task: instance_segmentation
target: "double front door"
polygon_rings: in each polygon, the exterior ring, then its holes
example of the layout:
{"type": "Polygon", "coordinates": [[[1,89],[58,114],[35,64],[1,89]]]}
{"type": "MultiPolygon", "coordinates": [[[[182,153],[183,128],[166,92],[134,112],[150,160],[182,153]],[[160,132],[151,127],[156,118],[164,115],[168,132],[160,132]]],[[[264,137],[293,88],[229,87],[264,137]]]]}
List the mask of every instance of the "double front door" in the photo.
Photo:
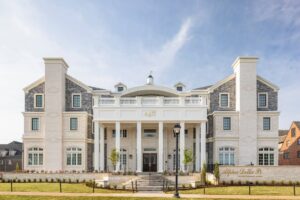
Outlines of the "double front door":
{"type": "Polygon", "coordinates": [[[143,171],[146,172],[156,172],[157,170],[157,154],[155,153],[144,153],[143,156],[143,171]]]}

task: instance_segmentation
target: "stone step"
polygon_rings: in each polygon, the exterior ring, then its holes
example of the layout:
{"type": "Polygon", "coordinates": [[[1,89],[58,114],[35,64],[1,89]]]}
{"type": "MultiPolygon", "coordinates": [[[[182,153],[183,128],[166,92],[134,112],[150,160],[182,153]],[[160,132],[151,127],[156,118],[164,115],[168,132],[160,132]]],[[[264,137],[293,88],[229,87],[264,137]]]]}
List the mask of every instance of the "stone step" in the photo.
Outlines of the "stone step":
{"type": "Polygon", "coordinates": [[[162,191],[163,190],[163,186],[141,186],[139,187],[138,185],[137,190],[140,191],[162,191]]]}

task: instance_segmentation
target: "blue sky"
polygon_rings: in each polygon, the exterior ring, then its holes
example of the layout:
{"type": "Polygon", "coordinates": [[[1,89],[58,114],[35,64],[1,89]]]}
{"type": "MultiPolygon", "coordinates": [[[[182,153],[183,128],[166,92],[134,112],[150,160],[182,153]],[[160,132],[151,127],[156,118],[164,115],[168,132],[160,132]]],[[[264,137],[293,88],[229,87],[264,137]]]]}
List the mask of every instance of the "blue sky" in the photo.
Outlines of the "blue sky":
{"type": "Polygon", "coordinates": [[[42,76],[44,72],[42,57],[64,57],[70,66],[68,73],[89,85],[112,89],[115,83],[122,81],[130,87],[143,84],[148,73],[152,70],[156,84],[172,86],[178,81],[185,83],[189,89],[214,83],[232,73],[231,64],[237,56],[251,55],[260,57],[257,73],[280,87],[279,108],[281,112],[280,123],[280,128],[289,128],[291,120],[300,120],[300,108],[299,104],[300,94],[300,1],[255,1],[238,0],[208,1],[144,0],[70,1],[62,0],[58,1],[0,0],[0,87],[2,94],[0,100],[0,144],[14,140],[21,140],[23,132],[23,119],[21,113],[24,109],[24,95],[22,89],[29,84],[42,76]]]}

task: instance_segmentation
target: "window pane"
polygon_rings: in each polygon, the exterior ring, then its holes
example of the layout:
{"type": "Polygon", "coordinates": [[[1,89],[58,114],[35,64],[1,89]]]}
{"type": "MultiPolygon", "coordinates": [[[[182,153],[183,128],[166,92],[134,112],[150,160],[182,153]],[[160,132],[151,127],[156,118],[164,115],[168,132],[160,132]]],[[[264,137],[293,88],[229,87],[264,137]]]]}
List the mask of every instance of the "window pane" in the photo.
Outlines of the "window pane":
{"type": "Polygon", "coordinates": [[[264,154],[264,165],[269,165],[269,154],[264,154]]]}
{"type": "Polygon", "coordinates": [[[78,128],[78,119],[76,118],[70,118],[70,130],[77,130],[78,128]]]}
{"type": "Polygon", "coordinates": [[[76,165],[76,154],[74,153],[72,153],[72,165],[76,165]]]}
{"type": "Polygon", "coordinates": [[[219,161],[220,165],[223,165],[224,163],[223,157],[223,153],[219,153],[219,161]]]}
{"type": "Polygon", "coordinates": [[[36,97],[35,101],[36,105],[34,105],[38,108],[44,107],[43,106],[43,96],[41,95],[36,95],[36,97]]]}
{"type": "Polygon", "coordinates": [[[259,107],[266,107],[267,105],[267,99],[266,94],[259,94],[259,107]]]}
{"type": "Polygon", "coordinates": [[[33,161],[33,165],[38,165],[38,154],[36,153],[34,153],[33,161]]]}
{"type": "Polygon", "coordinates": [[[228,94],[221,94],[221,107],[228,107],[228,94]]]}
{"type": "Polygon", "coordinates": [[[39,130],[39,118],[32,118],[32,130],[39,130]]]}
{"type": "Polygon", "coordinates": [[[71,154],[69,152],[67,155],[67,165],[71,165],[71,154]]]}
{"type": "Polygon", "coordinates": [[[274,165],[274,154],[273,154],[268,155],[270,156],[270,165],[274,165]]]}
{"type": "Polygon", "coordinates": [[[73,106],[74,108],[78,108],[81,107],[81,96],[79,95],[73,95],[73,106]]]}
{"type": "Polygon", "coordinates": [[[82,155],[83,154],[79,153],[77,155],[77,165],[81,165],[82,161],[82,155]]]}
{"type": "Polygon", "coordinates": [[[263,165],[263,154],[259,154],[259,165],[263,165]]]}
{"type": "Polygon", "coordinates": [[[234,165],[234,153],[230,153],[230,165],[234,165]]]}
{"type": "Polygon", "coordinates": [[[43,154],[41,152],[39,155],[39,165],[43,165],[43,154]]]}
{"type": "Polygon", "coordinates": [[[32,154],[30,152],[28,155],[28,165],[32,165],[32,154]]]}
{"type": "Polygon", "coordinates": [[[223,120],[223,130],[231,130],[231,118],[229,117],[224,117],[223,120]]]}
{"type": "Polygon", "coordinates": [[[229,154],[227,153],[225,153],[225,165],[229,165],[229,154]]]}
{"type": "Polygon", "coordinates": [[[270,117],[264,117],[263,120],[263,130],[270,130],[270,117]]]}

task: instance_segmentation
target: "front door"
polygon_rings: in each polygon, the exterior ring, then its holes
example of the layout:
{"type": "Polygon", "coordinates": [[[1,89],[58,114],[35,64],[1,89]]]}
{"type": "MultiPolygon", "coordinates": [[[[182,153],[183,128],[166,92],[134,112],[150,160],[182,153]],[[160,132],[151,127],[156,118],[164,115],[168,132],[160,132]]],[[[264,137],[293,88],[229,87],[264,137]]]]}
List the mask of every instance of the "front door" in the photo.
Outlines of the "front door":
{"type": "Polygon", "coordinates": [[[157,154],[155,153],[144,153],[143,156],[143,171],[146,172],[156,172],[157,170],[157,154]]]}

